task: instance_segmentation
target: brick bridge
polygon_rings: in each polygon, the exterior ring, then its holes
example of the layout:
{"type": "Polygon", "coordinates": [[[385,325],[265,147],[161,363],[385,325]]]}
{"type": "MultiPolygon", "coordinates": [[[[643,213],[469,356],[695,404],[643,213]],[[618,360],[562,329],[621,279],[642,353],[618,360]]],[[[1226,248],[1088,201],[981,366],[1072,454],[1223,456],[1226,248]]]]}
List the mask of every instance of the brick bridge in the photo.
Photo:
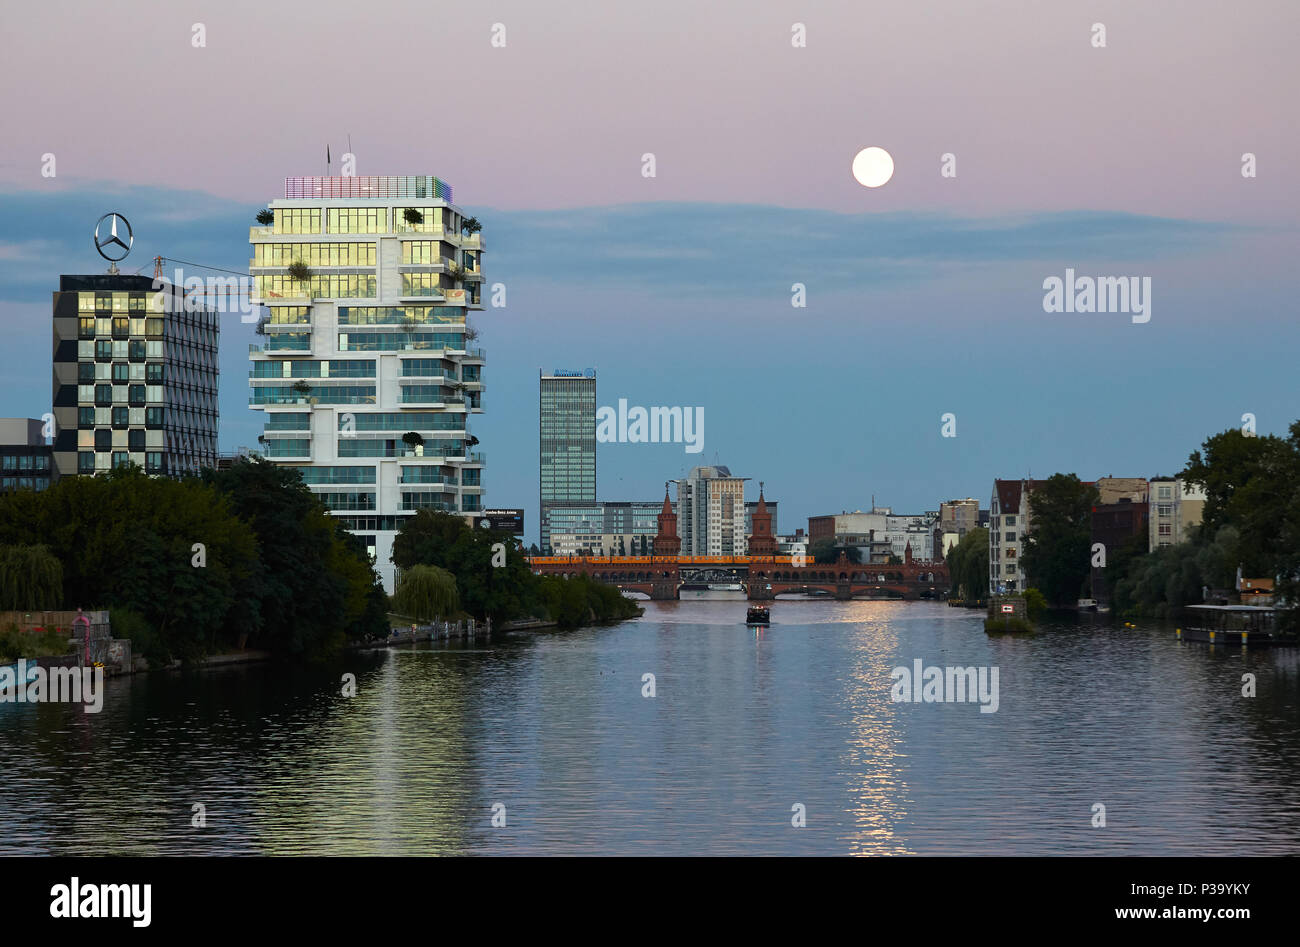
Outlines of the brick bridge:
{"type": "Polygon", "coordinates": [[[950,585],[945,562],[906,561],[902,564],[852,564],[842,554],[835,564],[808,563],[796,566],[790,556],[744,557],[696,557],[672,556],[628,557],[531,557],[531,568],[536,574],[571,576],[583,574],[626,591],[640,592],[655,600],[677,600],[682,585],[692,578],[712,572],[716,581],[740,582],[745,588],[748,599],[766,600],[783,593],[823,592],[842,600],[864,597],[889,597],[909,599],[941,597],[950,585]]]}
{"type": "Polygon", "coordinates": [[[947,567],[943,561],[914,561],[909,544],[902,564],[851,564],[842,551],[834,564],[816,564],[802,557],[776,555],[777,546],[760,484],[760,498],[752,519],[754,534],[747,538],[748,556],[681,556],[676,517],[666,491],[652,557],[602,557],[558,556],[530,558],[530,566],[535,574],[571,576],[583,574],[626,591],[640,592],[655,600],[676,600],[683,584],[715,582],[742,583],[750,600],[769,600],[780,594],[822,592],[844,601],[860,597],[939,598],[949,586],[947,567]]]}

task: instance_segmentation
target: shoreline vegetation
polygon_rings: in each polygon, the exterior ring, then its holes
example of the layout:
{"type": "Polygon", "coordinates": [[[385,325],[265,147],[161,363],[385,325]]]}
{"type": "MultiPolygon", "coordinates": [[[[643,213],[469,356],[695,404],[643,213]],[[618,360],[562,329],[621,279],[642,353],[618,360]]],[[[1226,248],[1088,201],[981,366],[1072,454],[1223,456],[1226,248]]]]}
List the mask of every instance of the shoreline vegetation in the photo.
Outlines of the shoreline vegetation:
{"type": "MultiPolygon", "coordinates": [[[[22,490],[0,496],[0,612],[63,608],[108,609],[113,637],[131,639],[133,652],[154,667],[203,663],[215,657],[262,652],[280,660],[318,661],[340,656],[350,643],[382,640],[391,636],[390,612],[397,611],[382,585],[361,540],[344,529],[294,471],[257,457],[183,478],[150,477],[137,467],[119,468],[94,477],[64,477],[44,491],[22,490]]],[[[441,614],[422,615],[423,620],[491,619],[495,629],[514,619],[552,620],[558,629],[635,617],[643,611],[615,589],[588,580],[533,576],[512,535],[472,529],[458,516],[421,510],[399,533],[403,570],[422,564],[439,570],[443,595],[450,578],[454,597],[441,614]]],[[[53,647],[67,651],[66,641],[35,641],[13,629],[0,629],[0,654],[53,647]]]]}
{"type": "MultiPolygon", "coordinates": [[[[1032,528],[1024,533],[1022,564],[1026,576],[1029,622],[1044,608],[1072,609],[1080,599],[1091,599],[1095,565],[1098,579],[1110,590],[1110,619],[1176,619],[1184,607],[1204,603],[1208,591],[1231,596],[1238,577],[1266,577],[1275,580],[1280,632],[1295,634],[1300,628],[1300,608],[1291,607],[1300,601],[1300,421],[1295,421],[1285,437],[1232,429],[1208,437],[1176,476],[1205,490],[1205,502],[1200,525],[1187,528],[1184,541],[1150,550],[1145,530],[1117,548],[1098,550],[1093,544],[1090,513],[1099,500],[1096,489],[1073,474],[1056,473],[1034,489],[1032,528]]],[[[976,601],[987,595],[989,572],[988,529],[976,528],[968,532],[947,554],[953,600],[976,601]]]]}

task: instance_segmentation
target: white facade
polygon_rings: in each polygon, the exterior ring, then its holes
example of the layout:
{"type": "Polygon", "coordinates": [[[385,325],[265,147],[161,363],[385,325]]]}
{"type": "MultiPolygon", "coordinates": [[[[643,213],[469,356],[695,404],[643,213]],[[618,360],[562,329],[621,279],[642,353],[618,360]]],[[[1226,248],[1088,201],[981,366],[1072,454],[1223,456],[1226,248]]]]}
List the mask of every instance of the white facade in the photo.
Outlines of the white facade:
{"type": "Polygon", "coordinates": [[[732,477],[728,468],[723,466],[694,467],[685,479],[677,481],[677,501],[678,533],[681,539],[681,556],[742,556],[747,554],[747,542],[744,491],[745,478],[732,477]]]}
{"type": "Polygon", "coordinates": [[[1204,488],[1199,485],[1172,478],[1168,479],[1154,479],[1150,482],[1149,499],[1149,552],[1161,547],[1181,543],[1189,538],[1189,530],[1201,523],[1206,499],[1204,488]]]}
{"type": "Polygon", "coordinates": [[[402,521],[425,507],[465,513],[481,509],[483,458],[469,429],[469,416],[481,412],[483,351],[472,346],[467,312],[480,309],[482,238],[462,233],[463,214],[450,200],[450,187],[430,177],[288,179],[285,199],[270,202],[275,224],[251,228],[253,301],[269,308],[265,343],[250,347],[250,406],[266,413],[265,452],[268,459],[299,469],[312,490],[366,542],[387,590],[393,590],[392,542],[402,521]],[[289,275],[289,264],[302,261],[310,272],[306,283],[289,275]],[[407,221],[407,208],[417,209],[423,220],[407,221]],[[417,435],[423,444],[406,443],[407,432],[417,435]]]}

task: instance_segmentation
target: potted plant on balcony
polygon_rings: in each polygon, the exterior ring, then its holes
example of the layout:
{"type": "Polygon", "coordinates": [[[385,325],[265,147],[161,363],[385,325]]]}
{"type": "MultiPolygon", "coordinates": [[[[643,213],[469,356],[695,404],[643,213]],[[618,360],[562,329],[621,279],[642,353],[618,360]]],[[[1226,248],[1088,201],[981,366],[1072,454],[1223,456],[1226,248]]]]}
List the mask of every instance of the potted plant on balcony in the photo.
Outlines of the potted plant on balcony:
{"type": "Polygon", "coordinates": [[[463,220],[461,226],[462,233],[466,235],[472,235],[481,231],[481,224],[476,217],[470,217],[463,220]]]}
{"type": "Polygon", "coordinates": [[[409,448],[407,455],[422,456],[423,452],[424,438],[417,432],[412,431],[406,433],[402,436],[402,440],[409,448]]]}
{"type": "Polygon", "coordinates": [[[311,268],[303,260],[294,260],[287,268],[286,272],[289,278],[295,282],[304,284],[305,287],[303,295],[311,296],[311,291],[309,283],[313,275],[311,268]]]}
{"type": "Polygon", "coordinates": [[[257,212],[255,218],[260,225],[267,226],[274,224],[274,215],[273,211],[267,208],[263,208],[257,212]]]}
{"type": "Polygon", "coordinates": [[[401,327],[405,335],[406,339],[404,346],[405,350],[414,350],[414,344],[413,337],[420,324],[413,316],[408,314],[403,317],[401,323],[401,327]]]}
{"type": "Polygon", "coordinates": [[[401,214],[405,223],[413,227],[424,223],[424,215],[418,210],[414,208],[405,208],[401,214]]]}
{"type": "Polygon", "coordinates": [[[312,389],[311,385],[304,380],[300,379],[292,385],[292,390],[300,396],[297,400],[299,404],[305,404],[307,397],[311,393],[312,389]]]}
{"type": "Polygon", "coordinates": [[[446,267],[446,273],[455,283],[463,282],[466,277],[467,271],[462,265],[453,262],[446,267]]]}

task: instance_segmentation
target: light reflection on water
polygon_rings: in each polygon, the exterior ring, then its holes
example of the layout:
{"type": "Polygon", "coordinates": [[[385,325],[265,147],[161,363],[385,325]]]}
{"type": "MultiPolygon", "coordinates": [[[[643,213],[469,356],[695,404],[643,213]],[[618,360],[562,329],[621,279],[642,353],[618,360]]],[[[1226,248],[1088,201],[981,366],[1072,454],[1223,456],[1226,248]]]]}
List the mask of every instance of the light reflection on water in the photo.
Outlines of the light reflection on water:
{"type": "Polygon", "coordinates": [[[743,627],[744,601],[646,603],[641,621],[561,635],[510,635],[470,647],[420,647],[354,656],[335,668],[295,669],[258,665],[186,675],[153,674],[114,680],[99,716],[64,706],[0,705],[0,748],[8,768],[0,789],[0,853],[123,854],[524,854],[1255,854],[1300,852],[1300,804],[1293,790],[1299,749],[1296,652],[1218,650],[1174,641],[1167,630],[1052,624],[1033,639],[985,636],[979,614],[930,603],[777,601],[767,631],[743,627]],[[927,665],[998,666],[1000,709],[984,715],[976,704],[892,703],[889,670],[920,657],[927,665]],[[357,674],[358,697],[340,696],[343,672],[357,674]],[[1258,697],[1241,697],[1241,675],[1258,676],[1258,697]],[[1105,804],[1107,827],[1091,827],[1093,804],[1105,804]],[[206,806],[206,828],[191,827],[193,804],[206,806]],[[795,804],[806,808],[806,828],[790,825],[795,804]],[[655,674],[656,698],[641,696],[646,673],[655,674]],[[505,806],[506,827],[490,825],[496,803],[505,806]]]}

